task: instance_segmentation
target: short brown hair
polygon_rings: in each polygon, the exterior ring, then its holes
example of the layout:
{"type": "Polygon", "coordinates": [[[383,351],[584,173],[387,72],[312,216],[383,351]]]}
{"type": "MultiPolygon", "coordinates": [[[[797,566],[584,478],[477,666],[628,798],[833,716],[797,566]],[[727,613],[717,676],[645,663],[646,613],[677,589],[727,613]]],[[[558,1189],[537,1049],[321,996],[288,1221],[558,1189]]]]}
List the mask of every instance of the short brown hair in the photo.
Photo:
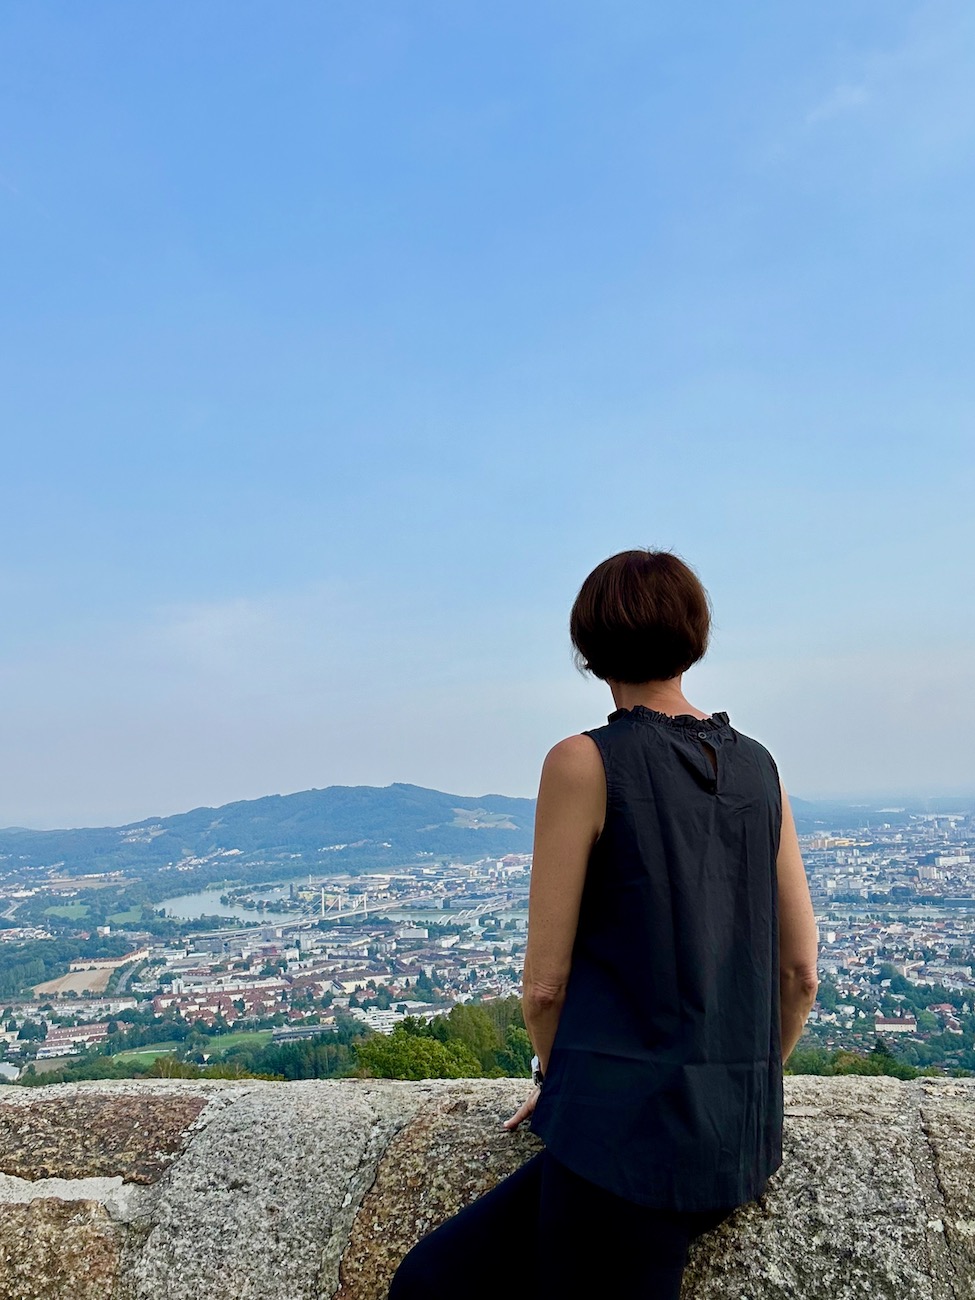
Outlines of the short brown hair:
{"type": "Polygon", "coordinates": [[[621,552],[600,563],[584,581],[571,611],[570,633],[578,665],[599,678],[634,684],[673,678],[701,659],[706,652],[710,629],[710,602],[706,591],[692,569],[672,552],[639,549],[621,552]]]}

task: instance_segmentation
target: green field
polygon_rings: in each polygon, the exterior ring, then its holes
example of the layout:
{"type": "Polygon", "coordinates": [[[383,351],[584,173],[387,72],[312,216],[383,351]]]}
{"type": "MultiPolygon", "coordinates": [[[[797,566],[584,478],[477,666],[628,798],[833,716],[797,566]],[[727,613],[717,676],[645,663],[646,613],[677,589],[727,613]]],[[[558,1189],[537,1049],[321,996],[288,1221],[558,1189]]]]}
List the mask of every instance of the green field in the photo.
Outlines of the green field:
{"type": "Polygon", "coordinates": [[[125,911],[119,912],[109,915],[108,921],[114,924],[121,924],[139,922],[142,916],[142,910],[141,906],[135,906],[125,911]]]}
{"type": "Polygon", "coordinates": [[[89,909],[88,905],[76,903],[48,907],[44,909],[44,915],[56,916],[72,920],[79,920],[84,918],[88,915],[89,909]]]}
{"type": "Polygon", "coordinates": [[[221,1055],[230,1048],[243,1045],[259,1047],[265,1046],[272,1040],[273,1030],[254,1030],[233,1032],[215,1037],[211,1040],[209,1049],[212,1056],[221,1055]]]}
{"type": "Polygon", "coordinates": [[[173,1041],[151,1044],[139,1049],[128,1050],[115,1054],[112,1059],[126,1063],[137,1062],[143,1064],[149,1064],[158,1056],[170,1053],[182,1046],[181,1042],[173,1041]]]}
{"type": "MultiPolygon", "coordinates": [[[[269,1043],[273,1033],[272,1029],[236,1032],[214,1037],[203,1050],[208,1051],[212,1059],[216,1058],[232,1047],[243,1045],[262,1047],[269,1043]]],[[[137,1062],[141,1064],[150,1064],[156,1057],[181,1049],[184,1044],[179,1041],[173,1040],[153,1043],[137,1049],[130,1049],[114,1054],[113,1059],[125,1063],[137,1062]]]]}

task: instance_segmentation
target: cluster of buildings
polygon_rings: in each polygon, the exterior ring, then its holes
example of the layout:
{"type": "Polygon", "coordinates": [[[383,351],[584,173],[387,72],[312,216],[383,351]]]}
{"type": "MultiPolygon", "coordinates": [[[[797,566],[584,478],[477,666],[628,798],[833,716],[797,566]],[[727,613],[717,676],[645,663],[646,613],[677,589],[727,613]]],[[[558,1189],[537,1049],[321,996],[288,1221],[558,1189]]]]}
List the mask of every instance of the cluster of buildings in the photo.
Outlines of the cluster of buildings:
{"type": "Polygon", "coordinates": [[[878,1035],[904,1043],[921,1043],[944,1034],[957,1039],[957,1050],[947,1052],[947,1058],[958,1055],[964,1043],[971,1050],[975,1022],[975,816],[926,814],[904,817],[902,809],[889,809],[891,822],[875,815],[862,827],[803,837],[803,855],[819,927],[819,973],[835,990],[835,1004],[817,1005],[810,1018],[810,1033],[826,1047],[868,1047],[878,1035]],[[881,967],[888,975],[878,981],[881,967]]]}
{"type": "Polygon", "coordinates": [[[902,808],[885,810],[897,820],[883,821],[883,811],[862,828],[835,833],[822,833],[804,837],[803,855],[815,903],[885,902],[971,911],[975,906],[975,817],[971,814],[914,814],[905,822],[902,808]]]}
{"type": "Polygon", "coordinates": [[[413,994],[418,983],[438,991],[437,1002],[451,1004],[478,996],[502,996],[519,990],[525,931],[485,939],[480,925],[469,934],[437,934],[437,925],[387,924],[377,917],[333,924],[324,929],[309,925],[299,931],[285,925],[263,926],[259,930],[223,936],[219,933],[194,938],[192,947],[158,953],[159,964],[140,972],[132,991],[153,988],[152,1007],[160,1013],[173,1007],[184,1017],[211,1025],[219,1019],[231,1024],[282,1013],[289,1022],[297,1023],[327,1004],[329,1009],[347,1009],[380,994],[395,1007],[374,1008],[376,1028],[391,1029],[396,1020],[430,1006],[430,998],[419,1000],[413,994]]]}
{"type": "MultiPolygon", "coordinates": [[[[431,1015],[469,999],[520,995],[526,937],[530,857],[514,856],[472,864],[424,862],[395,871],[294,882],[266,898],[241,886],[234,890],[234,904],[248,896],[261,909],[275,909],[275,919],[234,924],[165,944],[145,933],[129,933],[132,949],[109,964],[130,967],[124,997],[111,1001],[50,994],[14,1006],[15,1019],[46,1017],[50,1029],[36,1056],[65,1055],[105,1036],[109,1017],[125,1007],[151,1008],[158,1017],[174,1010],[191,1022],[242,1027],[274,1017],[281,1037],[323,1031],[339,1009],[353,1012],[378,1032],[389,1032],[404,1015],[431,1015]],[[81,1017],[83,1025],[57,1023],[81,1017]]],[[[975,1021],[975,817],[922,815],[800,837],[820,935],[820,978],[828,977],[833,996],[813,1010],[809,1027],[827,1045],[865,1045],[877,1034],[921,1042],[937,1033],[971,1037],[975,1021]],[[918,994],[931,989],[931,1003],[902,991],[907,985],[918,994]],[[892,968],[878,981],[878,968],[892,968]]],[[[12,1036],[5,1024],[3,1037],[9,1051],[12,1036]]]]}
{"type": "Polygon", "coordinates": [[[52,1004],[41,1001],[8,1003],[4,1010],[10,1012],[0,1024],[0,1055],[5,1055],[13,1065],[2,1073],[7,1077],[17,1077],[26,1042],[36,1042],[36,1060],[44,1060],[50,1058],[77,1055],[87,1047],[103,1040],[108,1035],[110,1020],[124,1009],[138,1005],[131,996],[107,999],[82,998],[58,1001],[57,1018],[70,1023],[54,1023],[54,1012],[41,1009],[52,1004]],[[46,1025],[46,1036],[38,1041],[20,1038],[20,1031],[25,1023],[38,1026],[46,1025]]]}
{"type": "Polygon", "coordinates": [[[388,1033],[406,1015],[431,1016],[474,998],[519,994],[526,933],[530,856],[515,855],[478,864],[427,864],[393,873],[328,877],[326,884],[293,884],[287,895],[296,919],[224,927],[164,944],[148,934],[125,931],[133,946],[122,958],[72,962],[71,969],[126,968],[125,997],[83,1000],[67,989],[59,996],[48,980],[31,1000],[15,999],[9,1008],[18,1026],[2,1038],[12,1059],[25,1056],[25,1041],[18,1034],[24,1020],[48,1025],[47,1037],[28,1053],[39,1060],[76,1053],[107,1034],[105,1010],[150,1009],[158,1018],[174,1011],[193,1024],[246,1027],[274,1017],[278,1039],[321,1033],[341,1009],[359,1018],[372,1029],[388,1033]],[[65,1019],[85,1021],[82,1025],[56,1025],[65,1019]]]}

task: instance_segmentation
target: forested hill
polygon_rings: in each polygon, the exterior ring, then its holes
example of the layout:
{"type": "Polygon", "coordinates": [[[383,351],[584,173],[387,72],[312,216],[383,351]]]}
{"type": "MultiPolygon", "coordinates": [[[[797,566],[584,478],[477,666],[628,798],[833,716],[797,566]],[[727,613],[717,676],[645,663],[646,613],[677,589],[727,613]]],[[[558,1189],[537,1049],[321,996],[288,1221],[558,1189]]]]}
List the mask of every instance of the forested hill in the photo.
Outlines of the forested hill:
{"type": "Polygon", "coordinates": [[[337,786],[232,803],[116,827],[45,831],[14,829],[0,830],[0,868],[59,865],[65,874],[125,869],[136,874],[186,860],[230,853],[227,863],[291,861],[298,867],[342,867],[405,863],[423,854],[461,859],[531,851],[534,800],[493,795],[471,798],[399,783],[387,787],[337,786]]]}
{"type": "MultiPolygon", "coordinates": [[[[535,801],[496,795],[465,797],[398,782],[387,787],[335,786],[286,795],[275,795],[114,827],[45,831],[0,828],[0,875],[26,867],[58,866],[64,875],[123,870],[143,878],[192,859],[207,861],[215,871],[225,854],[227,869],[256,864],[339,870],[404,864],[424,855],[461,860],[531,851],[535,801]]],[[[879,812],[865,805],[813,803],[791,796],[800,832],[866,826],[881,820],[910,820],[910,809],[879,812]]]]}

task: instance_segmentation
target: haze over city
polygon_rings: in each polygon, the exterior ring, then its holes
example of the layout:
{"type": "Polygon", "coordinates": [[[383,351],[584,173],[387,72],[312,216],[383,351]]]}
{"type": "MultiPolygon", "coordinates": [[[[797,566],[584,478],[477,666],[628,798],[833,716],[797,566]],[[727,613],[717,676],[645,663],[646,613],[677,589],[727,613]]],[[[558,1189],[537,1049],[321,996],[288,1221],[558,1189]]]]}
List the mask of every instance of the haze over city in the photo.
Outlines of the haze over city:
{"type": "Polygon", "coordinates": [[[971,324],[975,12],[960,2],[682,8],[631,3],[459,6],[179,3],[155,11],[119,3],[19,3],[0,15],[6,74],[0,93],[0,414],[5,439],[0,495],[1,684],[0,827],[110,824],[313,786],[410,782],[460,794],[533,795],[543,754],[559,737],[600,723],[613,706],[608,689],[577,674],[568,649],[567,614],[581,579],[603,557],[631,545],[673,548],[697,568],[715,604],[713,649],[685,681],[688,697],[768,744],[792,793],[808,799],[975,793],[971,324]]]}

